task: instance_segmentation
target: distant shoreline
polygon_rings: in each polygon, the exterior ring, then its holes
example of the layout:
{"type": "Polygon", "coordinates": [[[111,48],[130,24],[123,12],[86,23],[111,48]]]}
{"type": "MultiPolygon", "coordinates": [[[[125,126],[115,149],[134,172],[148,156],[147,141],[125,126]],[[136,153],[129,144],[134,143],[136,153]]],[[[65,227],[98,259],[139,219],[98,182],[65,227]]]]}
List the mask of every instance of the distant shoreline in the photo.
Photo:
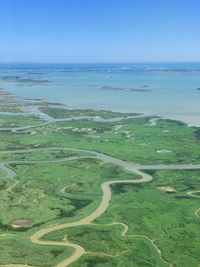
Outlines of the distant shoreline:
{"type": "Polygon", "coordinates": [[[158,116],[175,120],[183,121],[189,125],[200,127],[200,96],[199,92],[200,84],[200,62],[185,63],[179,62],[173,63],[165,62],[147,63],[142,62],[138,63],[98,63],[80,63],[66,64],[62,63],[50,64],[30,64],[0,65],[0,79],[1,87],[12,92],[21,97],[34,99],[37,98],[44,99],[48,98],[51,101],[64,104],[69,108],[78,109],[97,109],[112,110],[118,112],[130,112],[143,113],[150,116],[158,116]]]}

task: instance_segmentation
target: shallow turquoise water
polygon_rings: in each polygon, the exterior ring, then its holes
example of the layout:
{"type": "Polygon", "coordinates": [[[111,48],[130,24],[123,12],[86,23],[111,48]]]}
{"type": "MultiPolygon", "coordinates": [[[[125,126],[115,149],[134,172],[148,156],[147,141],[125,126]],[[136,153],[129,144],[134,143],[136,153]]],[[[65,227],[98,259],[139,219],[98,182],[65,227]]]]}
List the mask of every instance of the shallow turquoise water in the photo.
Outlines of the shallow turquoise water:
{"type": "Polygon", "coordinates": [[[170,118],[184,121],[192,125],[196,125],[200,126],[200,90],[196,90],[200,87],[200,63],[174,64],[163,64],[79,64],[69,65],[65,64],[55,65],[0,65],[0,76],[15,76],[35,78],[46,79],[51,82],[44,85],[33,85],[25,83],[15,82],[7,82],[0,80],[0,87],[7,89],[15,93],[19,96],[35,98],[44,98],[64,103],[70,107],[79,108],[102,108],[111,109],[119,111],[126,111],[141,112],[150,115],[158,115],[170,118]],[[140,92],[131,92],[124,89],[128,88],[135,89],[149,89],[152,91],[140,92]],[[124,90],[106,90],[101,88],[105,86],[111,86],[124,90]]]}

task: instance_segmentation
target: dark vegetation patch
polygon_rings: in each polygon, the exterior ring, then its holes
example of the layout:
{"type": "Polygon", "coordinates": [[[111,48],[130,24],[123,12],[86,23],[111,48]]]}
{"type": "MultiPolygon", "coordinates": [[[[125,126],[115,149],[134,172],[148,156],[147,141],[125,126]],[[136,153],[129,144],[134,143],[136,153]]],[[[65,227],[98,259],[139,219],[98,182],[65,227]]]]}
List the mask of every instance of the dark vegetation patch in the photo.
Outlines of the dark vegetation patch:
{"type": "Polygon", "coordinates": [[[124,184],[120,183],[115,183],[117,184],[114,184],[111,186],[113,194],[119,194],[129,192],[134,192],[143,188],[143,185],[139,184],[125,183],[124,184]]]}
{"type": "Polygon", "coordinates": [[[196,130],[195,129],[194,134],[195,136],[198,141],[200,140],[200,128],[196,130]]]}
{"type": "Polygon", "coordinates": [[[84,266],[89,267],[100,266],[110,266],[107,264],[112,264],[112,261],[114,264],[114,260],[113,260],[109,257],[103,256],[105,257],[101,256],[96,256],[91,259],[87,259],[85,262],[86,265],[84,266]]]}

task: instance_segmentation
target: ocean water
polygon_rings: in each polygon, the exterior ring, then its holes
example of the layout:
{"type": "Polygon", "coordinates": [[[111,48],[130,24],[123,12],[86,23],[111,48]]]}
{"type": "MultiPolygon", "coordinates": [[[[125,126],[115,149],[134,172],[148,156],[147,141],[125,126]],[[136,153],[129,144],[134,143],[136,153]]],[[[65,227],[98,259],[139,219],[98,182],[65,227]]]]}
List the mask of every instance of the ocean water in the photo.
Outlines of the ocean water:
{"type": "Polygon", "coordinates": [[[138,112],[147,115],[155,115],[183,121],[191,125],[200,126],[200,89],[200,63],[175,63],[127,64],[114,64],[0,64],[0,87],[9,90],[18,96],[32,98],[42,98],[66,104],[69,108],[85,108],[108,109],[126,112],[138,112]]]}

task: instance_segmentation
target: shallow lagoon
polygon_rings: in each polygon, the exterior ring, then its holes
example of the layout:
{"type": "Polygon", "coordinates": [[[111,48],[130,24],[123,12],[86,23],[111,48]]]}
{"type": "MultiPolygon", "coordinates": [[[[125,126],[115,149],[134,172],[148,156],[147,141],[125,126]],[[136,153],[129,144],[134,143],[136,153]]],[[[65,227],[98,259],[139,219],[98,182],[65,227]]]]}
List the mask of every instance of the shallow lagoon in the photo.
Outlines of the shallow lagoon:
{"type": "Polygon", "coordinates": [[[140,112],[149,115],[158,115],[173,119],[181,120],[192,125],[200,126],[200,90],[196,89],[200,87],[200,63],[174,64],[158,64],[70,64],[22,65],[0,65],[0,77],[11,76],[26,77],[27,82],[4,80],[0,80],[0,87],[11,91],[22,97],[43,98],[63,103],[72,108],[86,108],[111,109],[116,111],[133,112],[140,112]],[[119,88],[121,90],[107,90],[103,87],[119,88]],[[38,82],[39,79],[49,81],[48,83],[38,82]],[[150,91],[134,91],[134,89],[138,90],[147,89],[150,91]],[[30,82],[31,79],[38,79],[37,82],[30,82]]]}

